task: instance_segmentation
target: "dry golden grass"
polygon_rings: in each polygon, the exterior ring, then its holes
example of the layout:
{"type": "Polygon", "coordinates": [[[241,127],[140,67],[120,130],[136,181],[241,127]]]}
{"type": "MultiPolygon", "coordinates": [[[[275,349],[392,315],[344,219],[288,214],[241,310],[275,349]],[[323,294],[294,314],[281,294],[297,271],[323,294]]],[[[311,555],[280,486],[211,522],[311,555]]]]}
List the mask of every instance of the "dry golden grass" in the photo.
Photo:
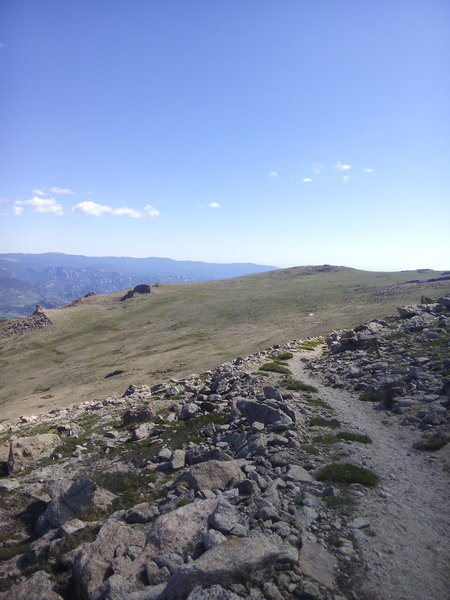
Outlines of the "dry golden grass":
{"type": "Polygon", "coordinates": [[[1,390],[0,394],[1,420],[8,420],[23,414],[33,414],[84,400],[120,394],[131,383],[150,384],[208,369],[241,355],[246,355],[274,344],[328,333],[331,329],[348,327],[369,319],[395,313],[395,306],[419,302],[421,293],[435,298],[445,292],[444,283],[428,284],[404,284],[407,280],[435,277],[441,273],[375,273],[343,268],[328,272],[316,272],[312,267],[299,267],[228,280],[182,285],[163,285],[153,289],[152,293],[120,302],[121,294],[91,296],[75,307],[47,310],[54,325],[46,330],[35,331],[19,337],[0,340],[1,390]],[[117,369],[123,369],[126,373],[105,379],[105,375],[117,369]]]}

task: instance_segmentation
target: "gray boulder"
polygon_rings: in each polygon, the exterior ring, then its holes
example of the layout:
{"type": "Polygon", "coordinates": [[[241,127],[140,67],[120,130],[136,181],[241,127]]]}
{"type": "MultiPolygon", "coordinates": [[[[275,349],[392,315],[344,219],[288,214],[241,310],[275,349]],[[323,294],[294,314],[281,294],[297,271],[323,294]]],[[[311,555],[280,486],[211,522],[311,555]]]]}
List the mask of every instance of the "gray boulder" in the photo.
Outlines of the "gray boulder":
{"type": "MultiPolygon", "coordinates": [[[[59,527],[67,521],[74,519],[85,519],[94,508],[98,508],[103,509],[110,505],[115,496],[109,492],[100,488],[91,480],[85,477],[81,477],[73,482],[69,482],[53,500],[48,505],[45,511],[38,519],[36,525],[36,531],[40,536],[50,529],[59,527]]],[[[50,490],[50,495],[56,495],[54,490],[50,490]]]]}
{"type": "Polygon", "coordinates": [[[192,466],[184,473],[179,477],[178,482],[184,482],[192,489],[197,492],[204,489],[212,490],[213,489],[224,489],[233,479],[242,480],[244,476],[240,468],[239,462],[233,460],[229,461],[211,460],[212,461],[203,462],[192,466]]]}
{"type": "Polygon", "coordinates": [[[160,600],[185,600],[196,586],[207,587],[214,585],[229,585],[235,583],[247,581],[250,573],[255,577],[257,573],[271,570],[274,566],[281,553],[280,549],[263,536],[257,536],[250,538],[231,538],[207,551],[195,561],[177,569],[169,580],[164,592],[160,595],[160,600]]]}
{"type": "Polygon", "coordinates": [[[242,597],[232,592],[225,589],[219,585],[212,585],[214,586],[204,589],[200,587],[195,587],[189,595],[187,600],[244,600],[242,597]]]}
{"type": "Polygon", "coordinates": [[[8,473],[21,470],[34,465],[40,459],[51,456],[55,450],[61,443],[61,439],[58,435],[49,433],[26,437],[19,437],[11,441],[10,446],[8,460],[8,473]]]}
{"type": "Polygon", "coordinates": [[[203,534],[208,530],[208,517],[213,512],[217,505],[217,500],[207,500],[197,501],[160,516],[157,520],[152,523],[146,537],[146,546],[151,546],[154,550],[152,555],[172,553],[182,554],[186,552],[192,552],[201,541],[203,534]]]}
{"type": "Polygon", "coordinates": [[[237,409],[250,423],[257,422],[264,423],[262,424],[288,428],[292,427],[294,423],[293,419],[286,412],[279,408],[275,408],[268,404],[242,398],[238,398],[236,402],[237,409]]]}
{"type": "Polygon", "coordinates": [[[145,543],[145,534],[117,521],[108,519],[101,528],[95,541],[89,544],[85,544],[80,547],[74,557],[73,576],[78,595],[84,600],[97,600],[101,593],[103,584],[111,571],[124,576],[130,581],[132,574],[130,567],[130,559],[126,557],[127,547],[143,548],[145,543]],[[128,570],[130,573],[126,576],[128,570]]]}
{"type": "Polygon", "coordinates": [[[239,522],[238,515],[235,506],[231,504],[225,499],[221,499],[213,513],[210,516],[208,522],[212,528],[224,534],[228,535],[245,536],[247,532],[245,528],[239,522]]]}
{"type": "Polygon", "coordinates": [[[63,600],[61,596],[54,591],[55,584],[50,580],[49,576],[46,572],[41,570],[36,572],[28,579],[18,584],[14,585],[6,592],[0,592],[0,600],[63,600]]]}

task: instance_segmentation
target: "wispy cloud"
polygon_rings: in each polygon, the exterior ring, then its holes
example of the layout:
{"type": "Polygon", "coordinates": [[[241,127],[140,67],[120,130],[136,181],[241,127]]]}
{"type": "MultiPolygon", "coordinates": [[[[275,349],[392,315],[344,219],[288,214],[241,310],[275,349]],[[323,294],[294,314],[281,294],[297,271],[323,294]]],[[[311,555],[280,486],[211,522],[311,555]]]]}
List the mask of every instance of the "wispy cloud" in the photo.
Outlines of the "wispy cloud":
{"type": "Polygon", "coordinates": [[[72,211],[79,211],[89,215],[96,216],[100,216],[104,214],[112,213],[112,208],[106,205],[99,204],[92,201],[84,201],[72,207],[72,211]]]}
{"type": "Polygon", "coordinates": [[[21,206],[14,206],[13,208],[13,212],[14,216],[19,216],[24,212],[24,208],[21,206]]]}
{"type": "Polygon", "coordinates": [[[121,207],[123,208],[113,209],[110,213],[117,216],[128,216],[132,218],[143,218],[144,215],[141,211],[126,207],[121,207]]]}
{"type": "Polygon", "coordinates": [[[158,210],[154,207],[151,205],[149,204],[144,207],[144,209],[145,213],[149,216],[153,218],[154,218],[160,215],[161,214],[159,210],[158,210]]]}
{"type": "Polygon", "coordinates": [[[22,201],[16,201],[16,206],[24,206],[28,205],[33,207],[33,212],[42,213],[53,213],[61,217],[63,213],[63,207],[55,199],[51,198],[43,198],[38,196],[34,196],[34,197],[28,200],[22,201]]]}
{"type": "Polygon", "coordinates": [[[273,177],[277,177],[278,176],[278,172],[276,171],[270,171],[269,174],[269,176],[273,177]]]}
{"type": "Polygon", "coordinates": [[[351,169],[352,168],[351,165],[347,164],[343,164],[339,161],[338,161],[335,166],[335,169],[341,171],[347,171],[351,169]]]}
{"type": "Polygon", "coordinates": [[[99,217],[106,214],[117,216],[126,216],[132,218],[144,218],[146,215],[152,217],[158,216],[161,213],[151,205],[145,206],[143,211],[127,207],[112,208],[111,206],[101,204],[91,201],[84,201],[72,207],[72,211],[78,211],[93,216],[99,217]]]}
{"type": "Polygon", "coordinates": [[[364,173],[370,174],[374,172],[374,169],[370,168],[366,168],[362,171],[364,171],[364,173]]]}
{"type": "Polygon", "coordinates": [[[343,182],[346,183],[350,182],[351,181],[351,177],[347,175],[344,175],[342,178],[343,182]]]}
{"type": "Polygon", "coordinates": [[[302,183],[309,183],[313,182],[313,179],[308,177],[306,177],[302,179],[302,183]]]}
{"type": "Polygon", "coordinates": [[[220,204],[216,202],[210,202],[208,206],[212,208],[219,208],[220,206],[220,204]]]}
{"type": "Polygon", "coordinates": [[[34,189],[33,188],[32,193],[39,196],[45,196],[45,192],[39,189],[34,189]]]}
{"type": "Polygon", "coordinates": [[[50,192],[55,194],[68,195],[72,195],[76,193],[72,190],[68,188],[52,187],[51,189],[50,187],[50,192]]]}

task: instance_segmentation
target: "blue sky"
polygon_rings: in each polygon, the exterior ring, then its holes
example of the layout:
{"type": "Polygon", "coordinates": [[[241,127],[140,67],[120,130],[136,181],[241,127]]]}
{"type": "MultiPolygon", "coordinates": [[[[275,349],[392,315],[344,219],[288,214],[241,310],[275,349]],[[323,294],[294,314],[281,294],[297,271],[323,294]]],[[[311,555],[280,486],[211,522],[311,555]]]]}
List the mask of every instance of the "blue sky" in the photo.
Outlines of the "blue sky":
{"type": "Polygon", "coordinates": [[[450,3],[446,0],[191,0],[1,0],[0,5],[0,204],[1,252],[62,252],[98,256],[155,256],[215,262],[253,262],[282,266],[331,263],[375,270],[425,268],[450,269],[449,60],[450,3]]]}

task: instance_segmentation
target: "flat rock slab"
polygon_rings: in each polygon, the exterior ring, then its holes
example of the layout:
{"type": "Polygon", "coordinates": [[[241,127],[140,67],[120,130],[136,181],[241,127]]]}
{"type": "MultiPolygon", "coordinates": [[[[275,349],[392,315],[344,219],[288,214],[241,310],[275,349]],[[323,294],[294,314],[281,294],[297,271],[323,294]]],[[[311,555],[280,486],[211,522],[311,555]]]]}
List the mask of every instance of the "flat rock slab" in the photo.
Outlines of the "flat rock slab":
{"type": "Polygon", "coordinates": [[[206,462],[200,463],[192,466],[181,476],[179,481],[183,481],[187,483],[190,488],[197,492],[197,491],[206,489],[210,490],[215,489],[224,489],[232,479],[240,480],[244,478],[243,472],[241,470],[239,461],[226,461],[212,460],[206,462]]]}
{"type": "Polygon", "coordinates": [[[286,479],[296,482],[310,482],[314,480],[310,473],[303,468],[297,465],[290,465],[290,466],[286,475],[286,479]]]}
{"type": "Polygon", "coordinates": [[[336,558],[327,551],[324,547],[317,543],[304,539],[299,558],[301,572],[329,589],[334,589],[334,570],[338,563],[336,558]]]}
{"type": "Polygon", "coordinates": [[[263,536],[248,538],[231,538],[207,551],[194,562],[184,565],[175,571],[169,580],[167,585],[159,600],[185,600],[196,586],[207,587],[213,585],[229,585],[235,582],[244,581],[253,573],[272,568],[281,554],[280,549],[263,536]]]}

